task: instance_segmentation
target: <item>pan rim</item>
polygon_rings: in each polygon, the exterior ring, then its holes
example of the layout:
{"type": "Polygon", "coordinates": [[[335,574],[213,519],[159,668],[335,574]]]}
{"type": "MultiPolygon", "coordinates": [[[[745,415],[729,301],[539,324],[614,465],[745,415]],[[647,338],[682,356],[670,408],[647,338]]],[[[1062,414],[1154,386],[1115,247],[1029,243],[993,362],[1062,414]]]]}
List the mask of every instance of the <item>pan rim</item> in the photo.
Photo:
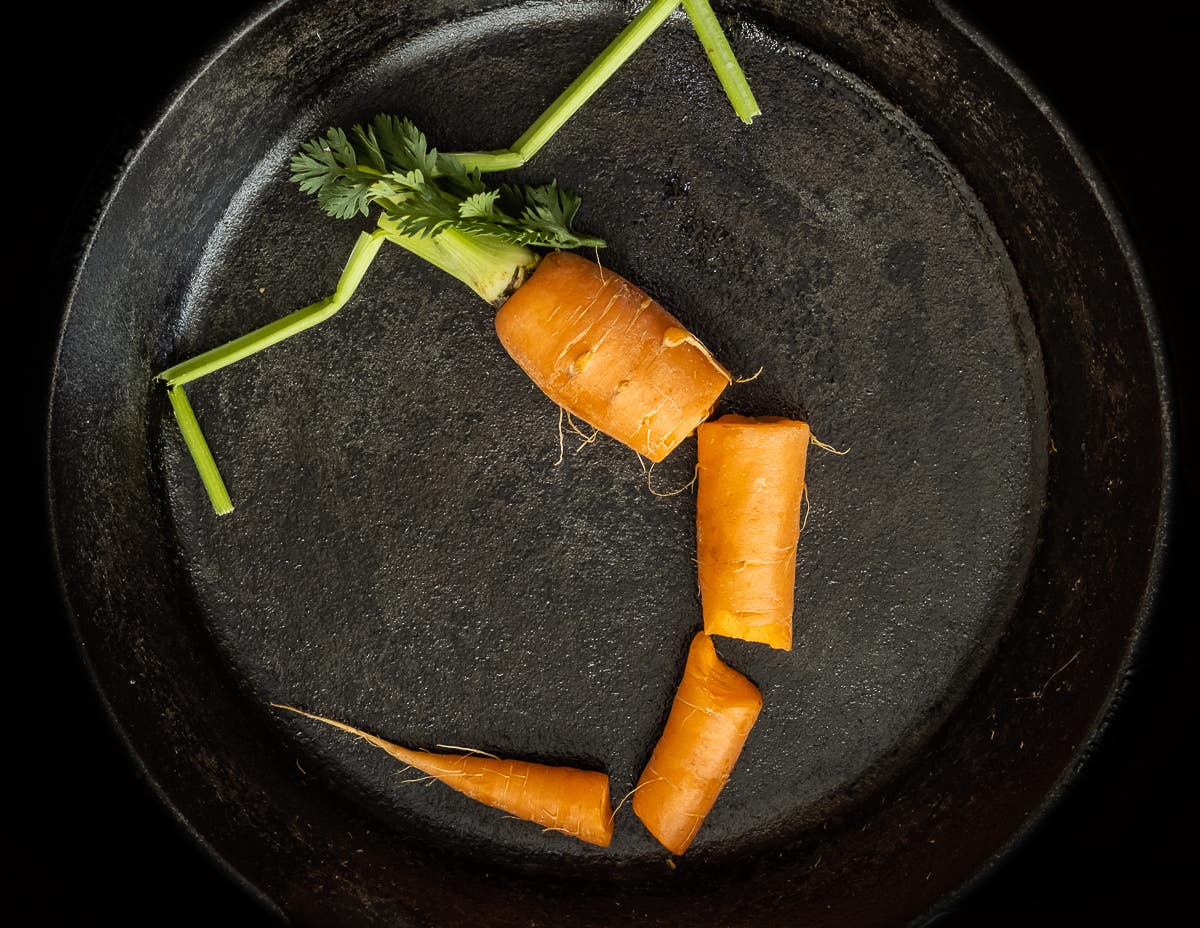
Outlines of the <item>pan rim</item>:
{"type": "Polygon", "coordinates": [[[1072,750],[1069,763],[1016,830],[975,870],[974,874],[909,924],[915,928],[933,923],[965,900],[1034,837],[1105,740],[1132,678],[1134,667],[1145,646],[1146,633],[1160,605],[1168,544],[1174,530],[1174,501],[1177,478],[1177,408],[1171,381],[1162,319],[1126,221],[1098,167],[1075,137],[1068,123],[1017,64],[1006,56],[977,26],[943,0],[929,0],[943,19],[983,52],[1010,79],[1040,112],[1087,184],[1111,230],[1130,277],[1145,327],[1149,352],[1153,360],[1163,451],[1161,468],[1158,474],[1160,497],[1147,576],[1124,655],[1101,706],[1097,711],[1088,737],[1072,750]]]}
{"type": "Polygon", "coordinates": [[[75,265],[64,303],[52,354],[42,460],[43,485],[46,496],[44,515],[47,525],[59,602],[64,608],[74,652],[86,678],[88,689],[102,708],[102,714],[128,762],[132,764],[138,778],[179,828],[178,833],[190,839],[229,879],[270,912],[287,921],[278,904],[219,853],[175,804],[161,783],[153,776],[116,714],[98,676],[80,628],[79,615],[68,590],[62,561],[56,493],[52,478],[54,399],[60,388],[60,365],[64,342],[84,270],[113,205],[133,171],[161,132],[164,123],[179,105],[189,90],[249,33],[293,0],[272,0],[244,15],[226,36],[211,46],[177,84],[167,91],[145,124],[147,128],[135,148],[125,157],[115,180],[103,193],[98,212],[84,238],[84,244],[75,265]]]}

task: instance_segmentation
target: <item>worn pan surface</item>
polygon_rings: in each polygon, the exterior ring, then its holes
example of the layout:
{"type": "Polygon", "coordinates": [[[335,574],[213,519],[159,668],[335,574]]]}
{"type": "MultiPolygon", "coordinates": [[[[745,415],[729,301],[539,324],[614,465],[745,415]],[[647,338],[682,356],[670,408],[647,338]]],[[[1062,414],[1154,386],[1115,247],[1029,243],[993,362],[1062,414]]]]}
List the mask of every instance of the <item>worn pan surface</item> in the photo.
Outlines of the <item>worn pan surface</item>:
{"type": "MultiPolygon", "coordinates": [[[[1004,851],[1064,786],[1103,722],[1153,596],[1164,532],[1169,446],[1162,353],[1131,250],[1080,154],[1023,82],[942,6],[922,2],[740,3],[729,11],[732,38],[766,114],[749,129],[734,119],[683,16],[676,16],[519,176],[559,180],[585,196],[580,225],[611,243],[598,258],[669,305],[733,370],[762,376],[728,391],[723,410],[801,416],[848,456],[813,455],[809,481],[814,506],[800,547],[796,649],[789,654],[722,640],[721,653],[762,687],[766,708],[732,780],[688,855],[673,863],[627,811],[606,851],[506,819],[445,789],[405,785],[391,759],[341,734],[268,710],[269,701],[297,704],[416,746],[444,743],[608,770],[618,797],[632,786],[661,727],[698,614],[691,495],[655,496],[632,453],[606,439],[560,455],[555,410],[497,346],[489,309],[458,283],[396,249],[383,252],[356,298],[334,321],[195,385],[190,394],[239,507],[223,520],[212,515],[152,373],[328,293],[359,226],[326,219],[286,178],[289,153],[321,129],[389,111],[410,115],[443,149],[488,148],[510,142],[633,12],[624,4],[446,1],[377,5],[295,1],[272,8],[214,57],[177,99],[132,161],[98,225],[75,288],[58,361],[51,426],[51,493],[62,575],[86,651],[113,716],[161,792],[213,850],[296,924],[509,925],[878,925],[922,919],[1004,851]]],[[[695,460],[690,442],[651,475],[658,492],[686,484],[695,460]]]]}

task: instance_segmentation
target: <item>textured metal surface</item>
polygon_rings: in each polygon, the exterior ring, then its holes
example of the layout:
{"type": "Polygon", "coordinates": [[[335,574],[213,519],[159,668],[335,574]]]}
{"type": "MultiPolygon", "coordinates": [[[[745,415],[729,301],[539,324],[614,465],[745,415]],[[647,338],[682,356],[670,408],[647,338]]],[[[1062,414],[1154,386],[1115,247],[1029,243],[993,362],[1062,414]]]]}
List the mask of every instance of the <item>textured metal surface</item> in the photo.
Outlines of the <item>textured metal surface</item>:
{"type": "MultiPolygon", "coordinates": [[[[385,14],[338,4],[287,4],[230,47],[167,115],[112,200],[82,269],[58,369],[52,455],[60,555],[83,638],[113,710],[154,779],[212,846],[298,922],[456,924],[484,910],[490,924],[885,923],[915,917],[962,882],[1011,837],[1066,771],[1097,721],[1131,640],[1151,575],[1162,469],[1157,367],[1136,280],[1089,181],[1021,87],[936,9],[878,4],[748,4],[733,39],[766,115],[750,129],[738,125],[683,19],[674,19],[521,175],[559,179],[585,196],[581,225],[611,242],[599,258],[668,305],[736,372],[762,376],[728,391],[722,410],[800,415],[850,455],[811,460],[813,512],[801,541],[796,647],[790,655],[723,641],[722,654],[763,688],[766,707],[729,787],[676,871],[632,815],[622,814],[612,849],[600,850],[505,819],[442,788],[404,786],[391,759],[334,732],[265,712],[266,701],[293,702],[413,745],[466,744],[508,755],[608,769],[616,796],[631,787],[662,723],[698,615],[691,496],[653,497],[631,452],[606,439],[557,459],[556,412],[495,343],[489,308],[454,281],[397,249],[384,250],[354,301],[331,322],[194,386],[190,392],[239,508],[226,520],[212,515],[150,373],[328,293],[358,227],[326,218],[286,180],[286,157],[306,136],[384,110],[410,114],[442,148],[492,147],[514,138],[631,12],[599,4],[428,3],[385,14]]],[[[652,474],[658,489],[686,483],[695,460],[690,441],[652,474]]]]}

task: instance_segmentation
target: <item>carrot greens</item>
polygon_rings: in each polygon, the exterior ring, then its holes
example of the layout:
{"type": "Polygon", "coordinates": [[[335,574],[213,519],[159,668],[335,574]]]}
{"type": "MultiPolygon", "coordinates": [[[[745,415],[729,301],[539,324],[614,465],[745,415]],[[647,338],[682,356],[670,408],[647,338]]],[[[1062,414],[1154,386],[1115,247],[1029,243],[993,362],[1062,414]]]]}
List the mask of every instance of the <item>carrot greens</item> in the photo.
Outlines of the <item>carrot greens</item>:
{"type": "Polygon", "coordinates": [[[553,183],[541,185],[486,184],[482,174],[524,166],[682,3],[738,116],[747,123],[760,111],[708,0],[652,0],[507,150],[450,154],[438,152],[408,119],[380,115],[367,126],[355,126],[349,133],[337,128],[305,144],[291,162],[292,177],[333,218],[351,218],[379,207],[376,230],[360,235],[332,295],[267,325],[161,372],[156,379],[166,382],[173,412],[217,514],[232,512],[232,503],[182,386],[325,321],[349,301],[384,241],[399,245],[463,282],[489,303],[498,306],[530,276],[542,256],[533,248],[566,249],[603,246],[603,240],[574,232],[572,224],[580,205],[579,197],[553,183]]]}
{"type": "Polygon", "coordinates": [[[319,204],[334,218],[350,218],[358,212],[365,216],[372,204],[380,205],[392,236],[431,236],[451,228],[467,234],[486,236],[517,244],[566,249],[604,245],[600,239],[575,235],[570,225],[580,205],[578,197],[552,183],[543,186],[485,185],[479,170],[466,167],[456,156],[443,154],[428,146],[425,136],[407,119],[380,115],[368,126],[354,126],[349,135],[340,129],[330,129],[325,136],[304,144],[291,163],[294,181],[306,192],[315,194],[319,204]]]}
{"type": "Polygon", "coordinates": [[[479,170],[466,168],[456,157],[437,152],[409,120],[379,114],[368,127],[355,125],[349,134],[336,128],[305,144],[292,162],[293,179],[336,219],[368,214],[372,204],[380,207],[379,229],[386,239],[409,250],[465,283],[490,304],[500,303],[536,263],[539,257],[525,246],[561,249],[604,246],[603,239],[576,234],[571,226],[580,205],[579,197],[553,183],[542,185],[484,184],[479,170]]]}

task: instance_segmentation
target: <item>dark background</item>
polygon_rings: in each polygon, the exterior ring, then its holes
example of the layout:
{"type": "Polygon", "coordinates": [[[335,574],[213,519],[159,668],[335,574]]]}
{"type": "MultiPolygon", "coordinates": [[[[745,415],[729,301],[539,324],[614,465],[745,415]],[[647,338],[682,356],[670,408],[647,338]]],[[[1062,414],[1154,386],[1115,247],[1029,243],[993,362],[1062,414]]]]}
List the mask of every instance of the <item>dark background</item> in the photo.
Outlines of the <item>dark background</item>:
{"type": "MultiPolygon", "coordinates": [[[[59,596],[46,529],[44,454],[49,375],[62,309],[87,232],[125,157],[196,61],[246,17],[252,5],[213,0],[145,18],[109,5],[91,5],[69,14],[26,8],[27,23],[8,20],[9,49],[27,44],[39,66],[23,66],[7,80],[6,203],[11,243],[5,251],[13,301],[6,307],[8,416],[19,419],[20,472],[9,478],[9,503],[23,521],[9,536],[32,563],[14,582],[7,612],[9,750],[4,833],[12,861],[0,914],[37,913],[38,923],[70,925],[180,923],[270,924],[267,917],[159,806],[111,731],[79,659],[59,596]]],[[[1196,97],[1184,66],[1192,58],[1193,20],[1168,1],[1117,6],[1081,2],[955,0],[951,5],[964,13],[1027,73],[1066,120],[1107,180],[1143,256],[1173,357],[1181,428],[1177,531],[1161,604],[1120,711],[1073,791],[1019,850],[937,925],[947,926],[1156,923],[1190,898],[1196,801],[1185,780],[1183,747],[1195,728],[1196,699],[1187,674],[1196,654],[1195,609],[1184,608],[1182,538],[1197,510],[1194,375],[1187,352],[1197,344],[1185,312],[1184,273],[1195,261],[1193,150],[1183,139],[1194,131],[1196,97]]]]}

